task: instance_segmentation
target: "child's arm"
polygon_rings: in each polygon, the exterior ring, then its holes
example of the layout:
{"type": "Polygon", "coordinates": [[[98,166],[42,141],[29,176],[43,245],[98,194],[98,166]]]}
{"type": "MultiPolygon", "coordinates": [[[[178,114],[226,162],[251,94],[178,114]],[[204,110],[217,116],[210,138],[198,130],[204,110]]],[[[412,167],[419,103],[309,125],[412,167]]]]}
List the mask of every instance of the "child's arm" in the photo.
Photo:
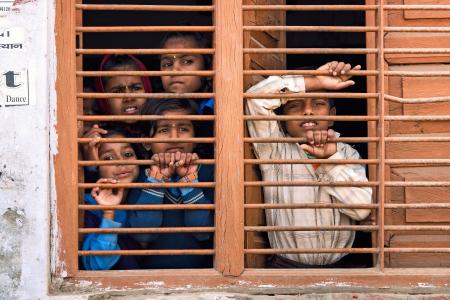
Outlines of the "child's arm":
{"type": "MultiPolygon", "coordinates": [[[[333,182],[367,182],[367,179],[364,166],[359,164],[336,165],[328,164],[322,164],[316,171],[319,177],[319,180],[333,182]]],[[[327,186],[322,189],[340,203],[347,204],[370,204],[372,200],[372,189],[369,187],[347,187],[327,186]]],[[[338,144],[338,151],[327,159],[360,159],[358,152],[350,146],[346,144],[338,144]]],[[[370,209],[363,209],[346,208],[342,209],[339,209],[340,212],[355,220],[364,220],[370,213],[370,209]]]]}
{"type": "MultiPolygon", "coordinates": [[[[93,233],[87,235],[83,243],[82,250],[120,250],[118,243],[118,234],[109,234],[93,233]]],[[[111,189],[101,189],[97,187],[92,190],[91,195],[87,195],[85,198],[87,203],[90,203],[102,205],[117,205],[122,201],[123,195],[123,189],[119,189],[115,195],[111,189]]],[[[90,270],[107,270],[112,268],[120,258],[119,254],[110,256],[83,256],[82,259],[85,269],[90,270]]],[[[106,210],[102,212],[102,217],[99,228],[121,228],[122,224],[118,222],[114,221],[115,211],[111,210],[106,210]]],[[[100,179],[97,183],[116,183],[117,181],[113,179],[100,179]]],[[[86,214],[86,224],[89,228],[89,223],[93,223],[88,219],[95,217],[91,214],[86,214]]]]}
{"type": "MultiPolygon", "coordinates": [[[[251,87],[247,92],[250,93],[281,93],[286,90],[292,92],[305,92],[305,84],[303,76],[286,76],[282,77],[278,76],[270,76],[270,77],[251,87]]],[[[275,116],[275,110],[285,103],[287,99],[274,98],[276,99],[246,99],[246,111],[247,115],[260,116],[275,116]]],[[[285,136],[278,121],[262,120],[249,120],[247,123],[250,136],[255,138],[280,137],[285,136]]],[[[276,150],[279,144],[271,143],[254,143],[253,145],[259,158],[265,159],[272,158],[277,153],[276,150]]]]}
{"type": "MultiPolygon", "coordinates": [[[[196,162],[199,158],[197,154],[193,153],[177,153],[176,172],[181,178],[178,182],[198,182],[198,166],[196,162]]],[[[185,227],[206,227],[213,226],[213,214],[212,210],[185,210],[185,227]]],[[[213,197],[206,197],[205,194],[201,188],[188,188],[180,188],[182,200],[182,204],[213,204],[213,197]]],[[[193,236],[200,241],[204,241],[211,238],[211,233],[203,232],[198,233],[193,233],[193,236]]]]}
{"type": "Polygon", "coordinates": [[[312,92],[320,90],[332,90],[330,91],[340,90],[355,84],[355,81],[349,80],[352,76],[347,74],[350,71],[356,71],[361,69],[361,65],[357,65],[353,69],[350,64],[342,62],[333,61],[325,64],[316,70],[327,71],[329,75],[305,76],[305,90],[308,92],[312,92]]]}

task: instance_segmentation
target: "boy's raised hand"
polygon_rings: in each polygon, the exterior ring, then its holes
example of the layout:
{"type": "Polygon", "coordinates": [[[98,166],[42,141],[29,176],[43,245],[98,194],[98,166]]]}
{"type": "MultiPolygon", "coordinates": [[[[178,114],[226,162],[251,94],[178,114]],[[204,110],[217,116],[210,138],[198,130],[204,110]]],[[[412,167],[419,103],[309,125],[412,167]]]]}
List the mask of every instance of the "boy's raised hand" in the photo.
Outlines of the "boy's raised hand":
{"type": "Polygon", "coordinates": [[[186,153],[176,152],[176,163],[175,163],[177,175],[181,177],[187,176],[193,174],[197,174],[198,170],[198,165],[194,163],[199,159],[198,155],[195,153],[186,153]]]}
{"type": "Polygon", "coordinates": [[[329,142],[329,139],[335,138],[335,132],[331,129],[327,130],[310,130],[306,132],[306,138],[307,140],[305,144],[301,144],[300,146],[304,151],[313,156],[317,158],[328,158],[337,152],[337,145],[333,142],[329,142]]]}
{"type": "Polygon", "coordinates": [[[98,154],[98,150],[100,146],[99,139],[100,139],[102,134],[106,134],[107,130],[100,128],[98,124],[94,124],[91,129],[86,132],[83,136],[83,138],[91,138],[95,139],[91,141],[88,144],[83,146],[83,150],[85,158],[85,159],[90,160],[98,160],[99,158],[98,154]]]}
{"type": "Polygon", "coordinates": [[[353,76],[347,74],[349,71],[353,71],[360,70],[362,66],[358,65],[352,68],[350,64],[342,62],[332,61],[318,68],[317,70],[328,71],[329,75],[319,75],[315,76],[316,80],[316,84],[314,86],[310,91],[317,90],[340,90],[347,87],[354,85],[356,83],[352,80],[348,80],[353,76]]]}
{"type": "MultiPolygon", "coordinates": [[[[114,189],[112,188],[108,188],[94,187],[91,192],[91,195],[96,201],[99,205],[117,205],[121,203],[124,195],[124,188],[118,188],[114,189]]],[[[103,183],[101,184],[107,183],[114,184],[119,182],[118,180],[110,178],[102,178],[97,181],[97,183],[103,183]]],[[[114,210],[105,210],[103,217],[112,220],[114,217],[114,210]]]]}

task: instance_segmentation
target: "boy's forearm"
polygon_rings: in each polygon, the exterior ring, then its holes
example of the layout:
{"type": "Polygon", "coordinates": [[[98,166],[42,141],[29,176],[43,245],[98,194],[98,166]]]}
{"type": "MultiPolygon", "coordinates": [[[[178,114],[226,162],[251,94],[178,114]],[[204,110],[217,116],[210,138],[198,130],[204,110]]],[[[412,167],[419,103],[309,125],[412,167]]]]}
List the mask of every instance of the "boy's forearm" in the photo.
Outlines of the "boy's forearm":
{"type": "Polygon", "coordinates": [[[305,78],[304,76],[305,86],[305,92],[315,92],[313,91],[323,90],[324,88],[319,80],[314,76],[306,76],[305,78]]]}

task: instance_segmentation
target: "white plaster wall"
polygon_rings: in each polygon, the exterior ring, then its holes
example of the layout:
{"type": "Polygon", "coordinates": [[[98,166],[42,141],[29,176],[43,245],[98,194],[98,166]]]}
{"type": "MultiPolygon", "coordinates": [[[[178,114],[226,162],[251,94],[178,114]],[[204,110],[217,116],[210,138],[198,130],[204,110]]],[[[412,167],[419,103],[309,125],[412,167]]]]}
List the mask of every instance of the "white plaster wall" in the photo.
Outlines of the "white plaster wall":
{"type": "Polygon", "coordinates": [[[34,95],[35,104],[27,106],[9,107],[0,107],[0,181],[0,299],[46,299],[49,281],[49,227],[50,203],[49,134],[50,90],[54,89],[54,74],[52,65],[55,60],[52,40],[53,24],[54,5],[52,0],[17,1],[13,9],[5,16],[0,17],[0,29],[14,27],[23,28],[25,33],[24,51],[0,51],[0,70],[27,65],[32,78],[29,83],[31,95],[34,95]]]}

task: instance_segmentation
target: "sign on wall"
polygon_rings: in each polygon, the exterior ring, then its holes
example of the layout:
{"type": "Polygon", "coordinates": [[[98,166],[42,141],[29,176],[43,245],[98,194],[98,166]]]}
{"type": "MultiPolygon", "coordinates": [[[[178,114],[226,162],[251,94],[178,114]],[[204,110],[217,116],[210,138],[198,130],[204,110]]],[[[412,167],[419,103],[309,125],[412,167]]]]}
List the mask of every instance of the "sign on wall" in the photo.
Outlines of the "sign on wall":
{"type": "Polygon", "coordinates": [[[22,50],[24,47],[24,39],[25,33],[23,28],[17,27],[14,27],[6,29],[1,29],[0,32],[0,52],[4,52],[6,51],[13,52],[22,50]]]}
{"type": "Polygon", "coordinates": [[[0,102],[0,106],[19,106],[30,105],[29,76],[28,70],[24,68],[19,69],[1,70],[0,76],[0,94],[1,98],[0,102]]]}
{"type": "Polygon", "coordinates": [[[15,0],[0,0],[0,16],[4,16],[5,15],[10,11],[12,6],[13,6],[15,0]]]}

